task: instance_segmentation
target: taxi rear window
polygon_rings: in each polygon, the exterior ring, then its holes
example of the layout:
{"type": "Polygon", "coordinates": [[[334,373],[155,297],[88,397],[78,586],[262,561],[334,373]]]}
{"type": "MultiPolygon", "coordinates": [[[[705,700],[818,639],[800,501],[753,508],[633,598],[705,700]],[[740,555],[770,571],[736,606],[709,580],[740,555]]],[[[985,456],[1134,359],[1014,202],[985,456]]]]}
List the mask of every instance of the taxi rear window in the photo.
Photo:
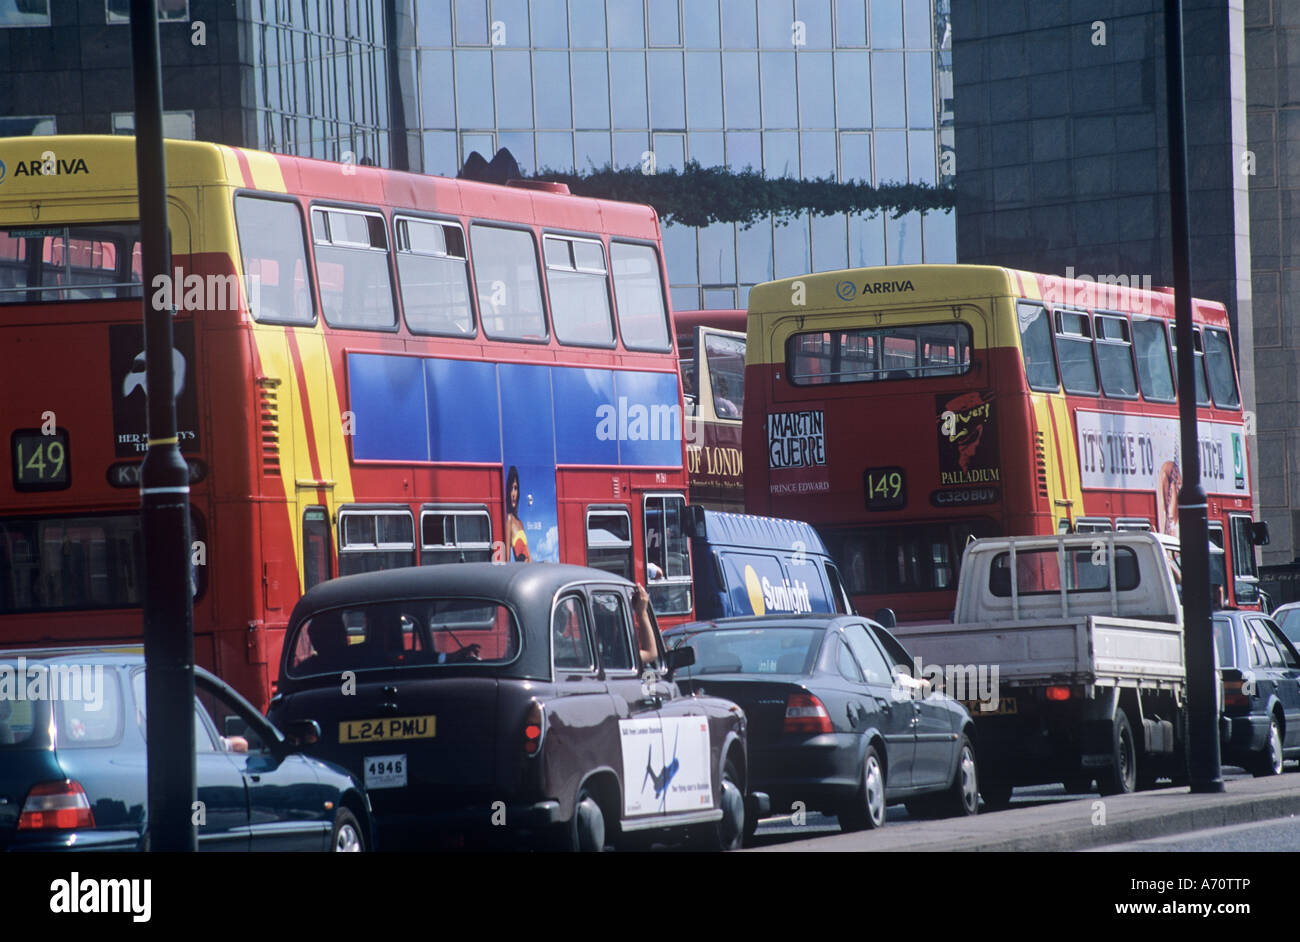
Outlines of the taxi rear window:
{"type": "Polygon", "coordinates": [[[422,599],[342,607],[319,612],[300,624],[289,641],[286,671],[291,678],[336,673],[347,670],[466,664],[503,664],[513,660],[520,650],[520,629],[510,609],[496,601],[472,599],[422,599]]]}

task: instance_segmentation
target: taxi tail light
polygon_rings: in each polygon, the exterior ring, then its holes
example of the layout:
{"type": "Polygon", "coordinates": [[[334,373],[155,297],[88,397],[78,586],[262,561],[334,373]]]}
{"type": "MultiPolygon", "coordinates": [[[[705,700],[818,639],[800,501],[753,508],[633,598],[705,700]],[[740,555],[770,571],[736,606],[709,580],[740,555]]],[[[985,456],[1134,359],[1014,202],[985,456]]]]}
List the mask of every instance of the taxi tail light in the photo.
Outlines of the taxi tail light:
{"type": "Polygon", "coordinates": [[[1068,701],[1071,697],[1071,687],[1063,685],[1054,685],[1046,688],[1046,699],[1050,701],[1068,701]]]}
{"type": "Polygon", "coordinates": [[[784,733],[805,735],[833,732],[830,716],[822,701],[814,694],[790,694],[787,700],[783,729],[784,733]]]}
{"type": "Polygon", "coordinates": [[[533,700],[526,714],[523,729],[523,750],[526,755],[533,756],[539,753],[543,742],[545,730],[545,720],[544,709],[539,702],[533,700]]]}
{"type": "Polygon", "coordinates": [[[28,792],[17,826],[19,830],[62,830],[95,828],[93,813],[83,788],[78,782],[70,780],[37,784],[28,792]]]}

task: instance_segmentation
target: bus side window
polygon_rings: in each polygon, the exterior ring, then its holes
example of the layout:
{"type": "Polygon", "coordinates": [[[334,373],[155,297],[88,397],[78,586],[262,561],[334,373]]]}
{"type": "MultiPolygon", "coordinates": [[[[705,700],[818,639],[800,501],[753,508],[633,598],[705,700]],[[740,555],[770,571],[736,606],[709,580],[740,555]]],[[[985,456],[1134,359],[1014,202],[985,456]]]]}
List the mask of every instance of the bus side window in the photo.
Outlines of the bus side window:
{"type": "Polygon", "coordinates": [[[1020,303],[1016,309],[1026,376],[1031,389],[1046,391],[1058,391],[1059,384],[1052,346],[1051,328],[1046,310],[1040,305],[1020,303]]]}

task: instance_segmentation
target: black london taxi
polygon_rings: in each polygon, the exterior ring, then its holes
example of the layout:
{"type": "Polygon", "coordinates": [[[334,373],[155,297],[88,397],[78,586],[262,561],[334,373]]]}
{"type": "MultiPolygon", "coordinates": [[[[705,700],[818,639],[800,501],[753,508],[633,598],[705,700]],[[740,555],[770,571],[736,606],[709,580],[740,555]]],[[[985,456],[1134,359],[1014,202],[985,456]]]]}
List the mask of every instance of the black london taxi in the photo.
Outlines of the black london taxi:
{"type": "Polygon", "coordinates": [[[363,780],[373,806],[377,850],[447,845],[449,835],[546,848],[595,850],[655,838],[729,850],[740,845],[746,815],[766,812],[765,795],[746,795],[748,769],[745,715],[734,703],[714,697],[682,695],[672,672],[692,661],[694,650],[667,651],[643,592],[626,579],[595,569],[559,564],[486,562],[403,568],[343,577],[316,585],[296,604],[286,633],[277,690],[268,714],[279,724],[315,720],[323,732],[312,754],[346,767],[363,780]]]}

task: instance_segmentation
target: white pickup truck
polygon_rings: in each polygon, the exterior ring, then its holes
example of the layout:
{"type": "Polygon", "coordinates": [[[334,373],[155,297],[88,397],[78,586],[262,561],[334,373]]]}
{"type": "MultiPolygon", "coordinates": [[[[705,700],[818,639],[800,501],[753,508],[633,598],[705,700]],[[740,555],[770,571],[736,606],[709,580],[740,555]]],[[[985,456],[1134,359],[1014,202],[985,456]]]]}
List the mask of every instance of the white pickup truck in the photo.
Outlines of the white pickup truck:
{"type": "Polygon", "coordinates": [[[1007,804],[1014,786],[1062,782],[1071,792],[1088,791],[1094,778],[1102,794],[1127,792],[1153,784],[1159,776],[1185,781],[1187,728],[1182,612],[1176,572],[1165,545],[1154,534],[1138,532],[1110,532],[1041,537],[994,538],[971,541],[964,553],[953,624],[897,626],[894,630],[914,656],[914,670],[937,685],[941,676],[947,693],[965,701],[975,721],[980,757],[981,794],[991,807],[1007,804]],[[964,682],[978,679],[978,701],[964,682]]]}

